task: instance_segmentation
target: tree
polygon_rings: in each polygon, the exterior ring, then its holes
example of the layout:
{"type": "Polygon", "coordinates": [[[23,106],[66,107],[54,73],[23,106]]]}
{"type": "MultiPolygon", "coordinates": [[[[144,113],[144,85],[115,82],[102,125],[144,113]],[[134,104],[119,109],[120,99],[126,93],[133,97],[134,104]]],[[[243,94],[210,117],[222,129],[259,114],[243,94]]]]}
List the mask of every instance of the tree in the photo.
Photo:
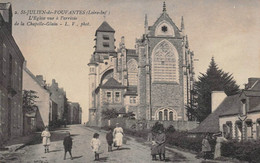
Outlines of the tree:
{"type": "Polygon", "coordinates": [[[102,114],[101,112],[102,116],[102,118],[105,119],[109,119],[116,118],[118,115],[118,113],[116,109],[105,109],[107,110],[102,110],[102,114]]]}
{"type": "Polygon", "coordinates": [[[26,113],[32,111],[34,111],[34,107],[35,108],[38,106],[34,103],[37,101],[34,101],[38,98],[40,98],[36,95],[37,93],[38,92],[31,90],[23,90],[23,108],[25,112],[26,113]]]}
{"type": "Polygon", "coordinates": [[[236,83],[231,74],[224,72],[221,68],[220,70],[214,60],[213,56],[212,58],[209,67],[206,73],[205,74],[201,73],[199,74],[202,75],[198,77],[198,81],[196,83],[195,81],[194,90],[196,93],[195,100],[197,104],[197,108],[193,114],[197,117],[198,121],[203,121],[211,112],[211,92],[214,91],[223,91],[225,92],[227,96],[233,95],[239,93],[239,87],[236,83]]]}

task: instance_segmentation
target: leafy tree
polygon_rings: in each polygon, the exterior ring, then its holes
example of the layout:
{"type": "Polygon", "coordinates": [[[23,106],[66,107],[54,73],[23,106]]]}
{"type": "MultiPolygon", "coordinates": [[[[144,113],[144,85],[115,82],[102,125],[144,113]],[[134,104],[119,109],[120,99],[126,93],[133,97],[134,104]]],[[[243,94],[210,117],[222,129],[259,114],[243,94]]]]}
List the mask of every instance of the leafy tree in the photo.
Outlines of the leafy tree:
{"type": "Polygon", "coordinates": [[[102,116],[102,118],[105,119],[109,119],[116,118],[118,115],[118,111],[115,109],[105,109],[107,110],[102,110],[102,114],[101,112],[102,116]]]}
{"type": "Polygon", "coordinates": [[[198,77],[198,81],[196,83],[195,81],[194,89],[196,93],[194,101],[195,100],[197,104],[197,106],[196,110],[193,110],[193,115],[195,115],[200,122],[204,120],[211,112],[211,92],[214,91],[224,91],[228,96],[233,95],[239,93],[239,87],[236,83],[231,74],[224,72],[221,68],[220,70],[214,60],[213,56],[212,58],[209,67],[206,73],[205,74],[201,73],[199,74],[202,75],[198,77]]]}
{"type": "Polygon", "coordinates": [[[34,101],[38,98],[40,98],[36,95],[37,93],[38,92],[31,90],[23,90],[23,108],[25,112],[29,112],[34,110],[35,106],[36,107],[38,106],[34,103],[37,101],[34,101]]]}

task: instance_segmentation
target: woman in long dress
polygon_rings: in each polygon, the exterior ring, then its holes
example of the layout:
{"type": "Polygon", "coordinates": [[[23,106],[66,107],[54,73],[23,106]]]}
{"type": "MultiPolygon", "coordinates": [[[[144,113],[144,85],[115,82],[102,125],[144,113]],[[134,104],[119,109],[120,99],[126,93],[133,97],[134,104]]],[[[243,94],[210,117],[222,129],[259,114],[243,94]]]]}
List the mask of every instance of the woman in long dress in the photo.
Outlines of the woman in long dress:
{"type": "Polygon", "coordinates": [[[219,133],[215,135],[217,137],[216,142],[215,151],[214,155],[214,159],[219,158],[217,157],[221,157],[221,144],[226,141],[227,141],[227,139],[223,137],[222,138],[222,133],[219,133]]]}
{"type": "Polygon", "coordinates": [[[165,149],[166,137],[165,132],[164,134],[162,130],[158,130],[158,134],[156,136],[155,141],[157,144],[157,149],[159,156],[159,157],[161,161],[165,160],[165,149]],[[163,160],[162,158],[163,155],[163,160]]]}
{"type": "Polygon", "coordinates": [[[211,147],[209,143],[209,139],[208,141],[209,137],[208,134],[203,138],[202,143],[202,150],[204,159],[205,161],[208,157],[209,152],[211,152],[211,147]]]}
{"type": "Polygon", "coordinates": [[[41,135],[42,139],[42,143],[44,147],[45,153],[49,153],[50,139],[51,135],[48,129],[48,127],[46,127],[44,131],[43,131],[41,135]]]}
{"type": "Polygon", "coordinates": [[[116,122],[116,127],[113,132],[115,146],[116,146],[118,150],[120,146],[121,147],[123,143],[123,133],[124,135],[123,130],[120,126],[119,128],[119,124],[117,123],[116,122]]]}

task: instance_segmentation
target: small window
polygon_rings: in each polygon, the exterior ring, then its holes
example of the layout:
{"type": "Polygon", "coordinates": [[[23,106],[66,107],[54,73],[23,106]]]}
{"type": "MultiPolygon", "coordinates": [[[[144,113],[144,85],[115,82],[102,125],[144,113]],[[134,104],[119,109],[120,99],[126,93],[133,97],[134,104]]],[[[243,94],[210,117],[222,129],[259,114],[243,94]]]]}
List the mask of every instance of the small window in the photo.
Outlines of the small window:
{"type": "Polygon", "coordinates": [[[115,102],[117,103],[121,102],[120,93],[121,92],[115,92],[115,102]]]}
{"type": "Polygon", "coordinates": [[[130,104],[135,104],[136,102],[136,97],[130,97],[130,104]]]}
{"type": "Polygon", "coordinates": [[[107,92],[106,94],[107,102],[111,102],[112,100],[111,92],[107,92]]]}
{"type": "Polygon", "coordinates": [[[103,39],[105,40],[109,40],[109,36],[107,35],[103,35],[103,39]]]}
{"type": "Polygon", "coordinates": [[[103,47],[109,47],[109,42],[103,42],[103,47]]]}

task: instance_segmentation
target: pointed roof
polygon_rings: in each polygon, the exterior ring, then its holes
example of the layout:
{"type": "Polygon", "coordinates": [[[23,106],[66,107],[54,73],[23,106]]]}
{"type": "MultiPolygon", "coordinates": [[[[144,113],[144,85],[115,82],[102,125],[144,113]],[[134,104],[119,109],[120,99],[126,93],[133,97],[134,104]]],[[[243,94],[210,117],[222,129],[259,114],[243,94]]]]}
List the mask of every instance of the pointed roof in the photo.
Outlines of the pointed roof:
{"type": "Polygon", "coordinates": [[[100,88],[107,89],[119,88],[123,89],[126,88],[126,87],[122,85],[116,80],[112,77],[110,78],[109,78],[107,82],[100,87],[100,88]]]}
{"type": "Polygon", "coordinates": [[[98,65],[95,60],[93,53],[91,56],[90,62],[87,64],[89,65],[93,64],[98,65]]]}
{"type": "Polygon", "coordinates": [[[229,96],[225,98],[223,102],[219,105],[215,111],[209,115],[206,119],[202,121],[198,127],[188,132],[193,133],[215,133],[219,132],[219,116],[223,115],[222,113],[231,111],[231,112],[235,111],[235,112],[237,111],[240,104],[238,98],[239,100],[239,94],[231,96],[229,96]]]}
{"type": "Polygon", "coordinates": [[[5,3],[0,3],[0,10],[6,10],[11,8],[11,3],[9,2],[5,3]]]}
{"type": "Polygon", "coordinates": [[[114,34],[115,31],[105,20],[99,27],[96,31],[96,32],[95,36],[97,33],[98,32],[113,32],[114,34]]]}
{"type": "Polygon", "coordinates": [[[184,19],[182,15],[181,22],[181,30],[183,31],[185,28],[184,23],[184,19]]]}

